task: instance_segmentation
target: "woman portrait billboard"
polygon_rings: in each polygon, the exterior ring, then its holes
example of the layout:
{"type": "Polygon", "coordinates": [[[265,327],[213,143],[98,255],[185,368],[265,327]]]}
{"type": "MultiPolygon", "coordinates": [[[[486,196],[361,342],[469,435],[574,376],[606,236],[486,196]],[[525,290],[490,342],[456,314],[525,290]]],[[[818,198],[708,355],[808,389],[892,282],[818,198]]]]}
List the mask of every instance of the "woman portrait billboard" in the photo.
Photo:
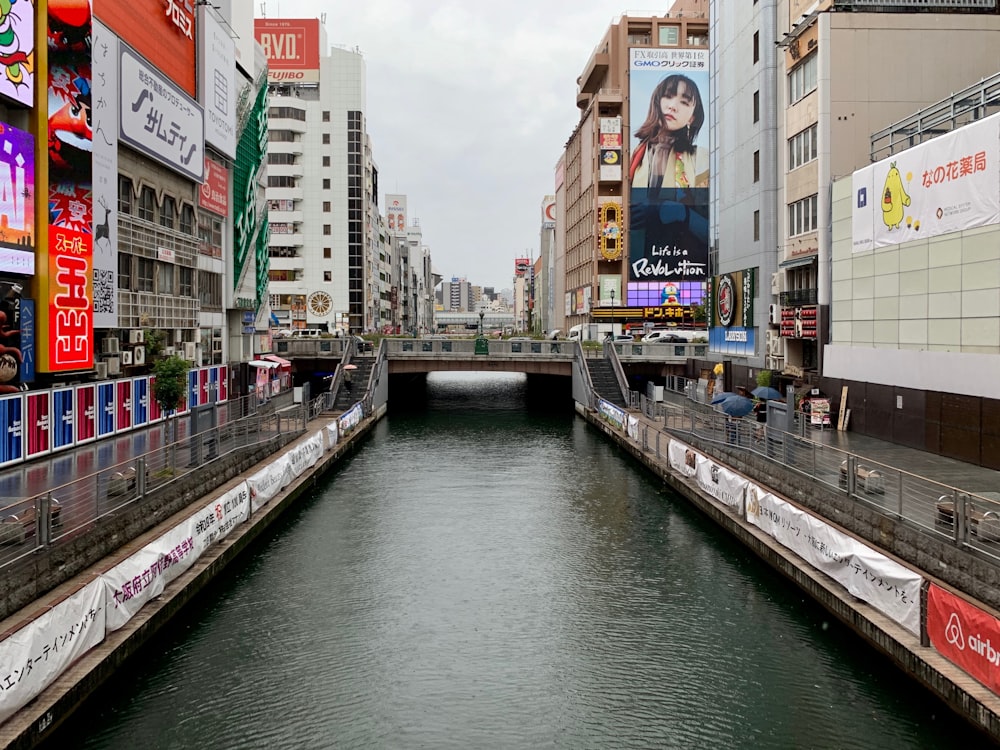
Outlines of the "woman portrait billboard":
{"type": "Polygon", "coordinates": [[[629,227],[630,273],[631,281],[706,280],[708,265],[709,155],[708,150],[708,50],[635,48],[630,50],[629,227]]]}

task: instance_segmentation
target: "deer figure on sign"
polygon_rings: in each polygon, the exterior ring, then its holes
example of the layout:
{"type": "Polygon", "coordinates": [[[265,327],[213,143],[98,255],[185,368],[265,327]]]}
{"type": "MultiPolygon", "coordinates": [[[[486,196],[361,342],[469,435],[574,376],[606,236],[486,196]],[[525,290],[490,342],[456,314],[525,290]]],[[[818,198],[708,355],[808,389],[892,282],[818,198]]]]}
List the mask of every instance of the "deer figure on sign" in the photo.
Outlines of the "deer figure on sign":
{"type": "Polygon", "coordinates": [[[94,247],[98,246],[102,238],[107,242],[110,251],[109,222],[110,210],[103,196],[98,199],[98,202],[105,211],[105,215],[102,223],[95,224],[94,229],[94,247]]]}

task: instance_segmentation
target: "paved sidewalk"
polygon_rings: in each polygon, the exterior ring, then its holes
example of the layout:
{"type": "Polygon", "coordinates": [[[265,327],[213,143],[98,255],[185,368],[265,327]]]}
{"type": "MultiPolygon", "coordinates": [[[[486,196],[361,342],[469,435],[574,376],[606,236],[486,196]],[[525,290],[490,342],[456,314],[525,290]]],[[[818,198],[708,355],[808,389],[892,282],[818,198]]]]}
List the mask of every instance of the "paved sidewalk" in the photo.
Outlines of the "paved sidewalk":
{"type": "MultiPolygon", "coordinates": [[[[1000,472],[972,464],[900,445],[850,431],[839,431],[834,427],[815,428],[807,426],[803,434],[805,438],[867,459],[867,463],[879,463],[959,489],[975,493],[991,492],[1000,493],[1000,472]]],[[[671,392],[664,392],[665,402],[679,406],[693,407],[703,410],[715,412],[712,407],[691,400],[682,394],[671,392]]]]}

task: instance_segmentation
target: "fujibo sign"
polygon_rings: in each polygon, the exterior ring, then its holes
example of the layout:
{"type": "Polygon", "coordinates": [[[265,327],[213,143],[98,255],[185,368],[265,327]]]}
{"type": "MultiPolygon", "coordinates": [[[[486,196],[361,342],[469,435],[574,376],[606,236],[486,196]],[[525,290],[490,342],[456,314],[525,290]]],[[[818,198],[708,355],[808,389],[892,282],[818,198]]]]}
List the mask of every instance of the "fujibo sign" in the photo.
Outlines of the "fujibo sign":
{"type": "Polygon", "coordinates": [[[268,61],[268,79],[270,83],[289,82],[319,82],[320,36],[319,19],[255,19],[255,38],[260,44],[268,61]]]}

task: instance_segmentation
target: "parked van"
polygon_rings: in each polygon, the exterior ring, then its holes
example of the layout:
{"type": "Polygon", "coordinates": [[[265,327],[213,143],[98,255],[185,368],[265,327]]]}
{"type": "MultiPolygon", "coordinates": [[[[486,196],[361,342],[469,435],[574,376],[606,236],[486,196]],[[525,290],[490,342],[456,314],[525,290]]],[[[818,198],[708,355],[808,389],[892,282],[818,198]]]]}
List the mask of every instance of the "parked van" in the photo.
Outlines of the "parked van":
{"type": "Polygon", "coordinates": [[[668,343],[687,343],[692,341],[697,337],[704,336],[703,332],[690,330],[672,329],[655,329],[645,334],[640,340],[644,343],[653,343],[657,342],[668,343]]]}
{"type": "Polygon", "coordinates": [[[296,329],[292,331],[291,338],[296,339],[311,339],[320,338],[324,332],[319,329],[310,329],[296,329]]]}

